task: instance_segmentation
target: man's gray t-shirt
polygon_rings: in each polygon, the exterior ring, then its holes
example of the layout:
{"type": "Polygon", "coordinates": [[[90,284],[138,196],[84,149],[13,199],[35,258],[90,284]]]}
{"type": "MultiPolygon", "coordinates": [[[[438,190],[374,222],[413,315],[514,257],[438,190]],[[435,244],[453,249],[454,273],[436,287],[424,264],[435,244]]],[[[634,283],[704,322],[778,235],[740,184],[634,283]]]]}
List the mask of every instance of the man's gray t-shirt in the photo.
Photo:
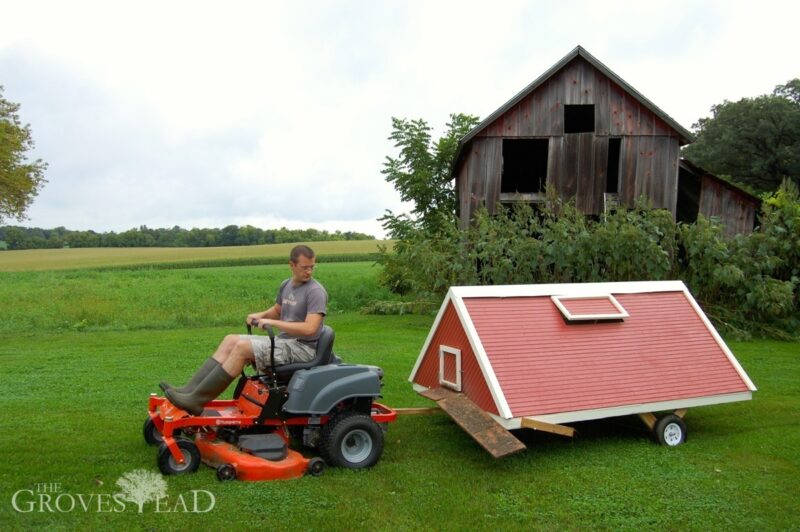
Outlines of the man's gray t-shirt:
{"type": "MultiPolygon", "coordinates": [[[[305,322],[307,314],[315,313],[325,315],[328,297],[327,293],[322,285],[313,278],[295,287],[291,278],[282,283],[279,289],[276,301],[281,307],[280,320],[291,322],[305,322]]],[[[315,346],[320,334],[322,326],[313,335],[301,337],[294,337],[282,331],[278,337],[284,339],[297,338],[300,342],[311,344],[315,346]]]]}

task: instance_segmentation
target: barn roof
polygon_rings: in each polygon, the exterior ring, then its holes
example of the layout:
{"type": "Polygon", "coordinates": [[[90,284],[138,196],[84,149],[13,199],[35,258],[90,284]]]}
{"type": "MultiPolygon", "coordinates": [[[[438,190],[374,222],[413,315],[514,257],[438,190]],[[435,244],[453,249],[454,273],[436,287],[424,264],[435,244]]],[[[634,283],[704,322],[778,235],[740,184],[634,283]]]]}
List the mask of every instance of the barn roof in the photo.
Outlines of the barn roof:
{"type": "Polygon", "coordinates": [[[675,120],[644,96],[586,50],[582,46],[578,45],[558,62],[487,117],[461,139],[459,143],[457,153],[454,159],[454,172],[457,167],[465,147],[474,137],[522,100],[576,58],[581,57],[621,87],[641,104],[665,122],[679,134],[681,144],[686,144],[694,141],[694,136],[675,120]]]}
{"type": "Polygon", "coordinates": [[[679,167],[685,170],[698,178],[702,177],[706,177],[735,193],[737,196],[750,203],[757,209],[761,208],[762,201],[759,197],[754,195],[746,190],[709,172],[685,158],[680,158],[679,163],[679,167]]]}
{"type": "Polygon", "coordinates": [[[412,383],[431,342],[445,308],[454,306],[494,398],[500,417],[508,420],[528,417],[558,423],[748,399],[755,387],[681,281],[454,287],[450,289],[410,377],[412,383]]]}

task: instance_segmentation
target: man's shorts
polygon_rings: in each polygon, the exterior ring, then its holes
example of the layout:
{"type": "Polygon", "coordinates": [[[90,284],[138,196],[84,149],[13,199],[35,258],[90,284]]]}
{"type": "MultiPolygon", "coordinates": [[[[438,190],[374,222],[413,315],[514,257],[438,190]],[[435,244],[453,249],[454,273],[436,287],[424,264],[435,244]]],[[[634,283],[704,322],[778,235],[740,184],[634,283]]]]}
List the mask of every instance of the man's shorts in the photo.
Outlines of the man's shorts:
{"type": "MultiPolygon", "coordinates": [[[[284,365],[292,363],[305,362],[312,360],[316,354],[316,348],[312,346],[294,339],[289,339],[275,338],[275,347],[274,356],[276,365],[284,365]]],[[[256,368],[261,372],[271,367],[270,354],[270,340],[268,336],[258,335],[241,335],[241,338],[250,340],[256,362],[256,368]]]]}

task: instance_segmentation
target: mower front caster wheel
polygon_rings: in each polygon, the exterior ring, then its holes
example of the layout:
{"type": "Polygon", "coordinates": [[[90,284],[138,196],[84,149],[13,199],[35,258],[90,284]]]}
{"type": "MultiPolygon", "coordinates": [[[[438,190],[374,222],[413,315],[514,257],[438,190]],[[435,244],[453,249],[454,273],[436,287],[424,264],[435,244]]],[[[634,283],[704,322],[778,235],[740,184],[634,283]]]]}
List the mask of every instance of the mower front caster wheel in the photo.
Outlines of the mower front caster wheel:
{"type": "Polygon", "coordinates": [[[185,439],[178,439],[176,442],[182,454],[184,462],[180,463],[174,458],[166,444],[162,443],[158,455],[158,466],[163,475],[170,475],[190,473],[195,472],[198,468],[201,461],[199,450],[196,445],[192,441],[185,439]]]}
{"type": "Polygon", "coordinates": [[[143,434],[145,442],[149,445],[157,445],[163,443],[163,438],[152,419],[149,416],[144,423],[143,430],[143,434]]]}

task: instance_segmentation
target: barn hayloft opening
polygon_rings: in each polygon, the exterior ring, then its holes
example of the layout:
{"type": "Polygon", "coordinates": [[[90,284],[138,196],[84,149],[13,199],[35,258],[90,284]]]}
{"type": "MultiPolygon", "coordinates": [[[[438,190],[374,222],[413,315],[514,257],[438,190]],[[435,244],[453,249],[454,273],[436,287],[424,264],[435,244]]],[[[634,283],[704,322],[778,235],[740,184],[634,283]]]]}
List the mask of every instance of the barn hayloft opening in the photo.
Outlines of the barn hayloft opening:
{"type": "Polygon", "coordinates": [[[564,105],[564,133],[572,133],[595,132],[595,121],[594,104],[588,105],[564,105]]]}
{"type": "Polygon", "coordinates": [[[503,139],[502,153],[503,157],[503,163],[501,181],[501,194],[532,194],[544,192],[547,177],[549,139],[503,139]]]}

